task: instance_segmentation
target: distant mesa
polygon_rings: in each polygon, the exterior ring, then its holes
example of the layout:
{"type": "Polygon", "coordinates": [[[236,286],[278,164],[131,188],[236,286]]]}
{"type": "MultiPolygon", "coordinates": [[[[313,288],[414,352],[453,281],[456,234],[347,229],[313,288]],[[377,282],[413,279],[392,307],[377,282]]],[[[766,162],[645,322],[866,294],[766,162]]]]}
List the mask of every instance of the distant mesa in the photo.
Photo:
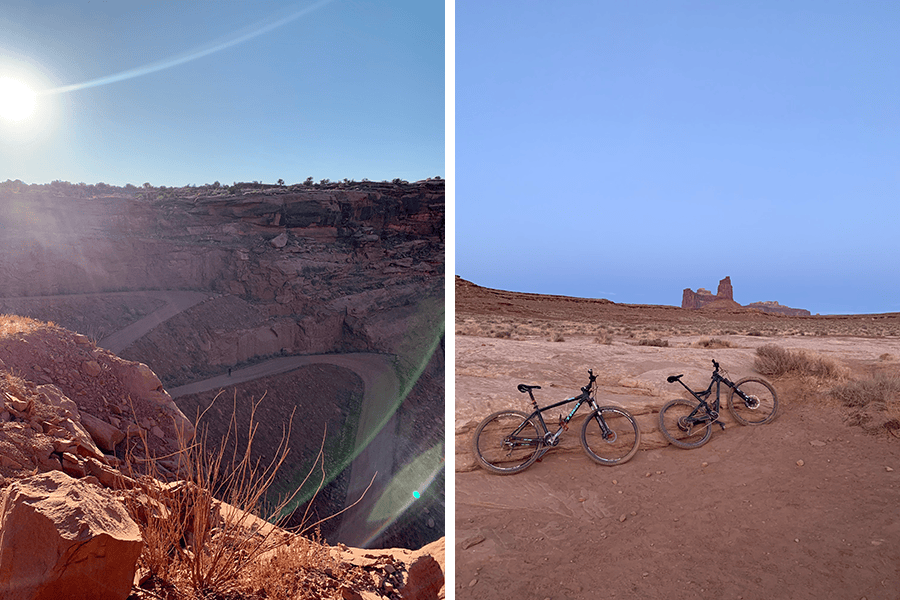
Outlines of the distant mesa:
{"type": "Polygon", "coordinates": [[[724,309],[747,308],[759,310],[763,312],[793,316],[808,316],[812,313],[805,309],[792,308],[782,305],[775,301],[753,302],[744,307],[733,300],[733,289],[729,275],[719,282],[717,293],[713,294],[704,288],[698,288],[696,293],[689,288],[683,290],[682,308],[689,309],[724,309]]]}
{"type": "Polygon", "coordinates": [[[733,288],[731,282],[730,277],[726,277],[719,282],[717,293],[713,294],[709,291],[703,288],[698,288],[696,292],[688,288],[683,290],[682,308],[696,309],[703,308],[716,308],[721,309],[742,308],[739,304],[733,300],[733,288]]]}

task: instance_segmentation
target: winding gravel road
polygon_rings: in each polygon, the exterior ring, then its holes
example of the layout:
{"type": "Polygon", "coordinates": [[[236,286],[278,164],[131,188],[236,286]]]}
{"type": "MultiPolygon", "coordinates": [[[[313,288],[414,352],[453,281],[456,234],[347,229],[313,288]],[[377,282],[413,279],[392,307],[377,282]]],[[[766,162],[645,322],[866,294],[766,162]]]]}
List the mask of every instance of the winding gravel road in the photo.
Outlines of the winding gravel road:
{"type": "MultiPolygon", "coordinates": [[[[373,509],[388,485],[394,468],[394,451],[397,420],[395,414],[398,403],[399,385],[390,356],[372,353],[346,353],[279,357],[233,371],[230,375],[221,375],[166,390],[173,398],[232,386],[236,384],[286,372],[313,364],[331,364],[351,370],[363,380],[364,391],[348,485],[347,502],[351,503],[360,498],[374,477],[374,483],[360,502],[343,514],[341,525],[334,539],[351,546],[363,547],[391,520],[384,517],[373,517],[373,509]]],[[[144,295],[167,303],[143,318],[101,340],[99,345],[115,353],[120,352],[164,322],[181,312],[217,295],[200,292],[158,290],[129,293],[144,295]]],[[[399,505],[387,511],[393,516],[402,511],[404,507],[399,505]]]]}

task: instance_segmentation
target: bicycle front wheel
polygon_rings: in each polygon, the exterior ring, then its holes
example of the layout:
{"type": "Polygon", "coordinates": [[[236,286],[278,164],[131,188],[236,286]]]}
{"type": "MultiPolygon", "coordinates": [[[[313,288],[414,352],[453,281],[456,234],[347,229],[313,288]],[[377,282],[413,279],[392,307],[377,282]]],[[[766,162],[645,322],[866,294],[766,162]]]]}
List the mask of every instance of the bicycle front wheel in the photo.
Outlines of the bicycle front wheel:
{"type": "Polygon", "coordinates": [[[737,382],[729,395],[727,404],[730,412],[736,421],[744,425],[759,425],[767,423],[774,419],[777,409],[777,396],[773,386],[764,380],[756,378],[746,378],[737,382]]]}
{"type": "Polygon", "coordinates": [[[537,425],[524,413],[513,410],[503,410],[492,414],[484,419],[476,428],[473,439],[473,447],[479,466],[493,473],[505,475],[517,473],[527,468],[538,458],[543,440],[537,425]]]}
{"type": "Polygon", "coordinates": [[[698,407],[697,403],[682,399],[675,399],[663,406],[659,414],[659,420],[660,430],[666,439],[674,445],[681,448],[690,449],[700,447],[710,439],[711,433],[711,421],[707,420],[698,422],[694,422],[695,412],[698,407]]]}
{"type": "Polygon", "coordinates": [[[581,433],[581,442],[584,450],[588,457],[600,464],[611,466],[625,463],[635,455],[639,448],[641,436],[639,428],[633,416],[624,409],[612,406],[606,406],[592,412],[584,422],[581,433]]]}

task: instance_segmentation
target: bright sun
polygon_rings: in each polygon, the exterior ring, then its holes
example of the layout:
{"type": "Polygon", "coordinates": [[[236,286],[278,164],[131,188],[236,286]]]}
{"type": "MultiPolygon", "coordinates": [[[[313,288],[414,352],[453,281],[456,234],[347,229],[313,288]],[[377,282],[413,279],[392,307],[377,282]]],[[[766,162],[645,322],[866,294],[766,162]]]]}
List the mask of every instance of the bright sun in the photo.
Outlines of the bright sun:
{"type": "Polygon", "coordinates": [[[7,77],[0,77],[0,117],[8,120],[15,121],[23,120],[33,113],[35,102],[35,96],[34,92],[21,82],[7,77]]]}

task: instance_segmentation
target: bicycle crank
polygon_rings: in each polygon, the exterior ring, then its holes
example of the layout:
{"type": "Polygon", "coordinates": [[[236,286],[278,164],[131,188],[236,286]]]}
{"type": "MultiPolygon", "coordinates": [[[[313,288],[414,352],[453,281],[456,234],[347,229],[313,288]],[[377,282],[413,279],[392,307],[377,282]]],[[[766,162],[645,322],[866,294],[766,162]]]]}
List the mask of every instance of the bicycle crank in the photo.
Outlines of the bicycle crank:
{"type": "Polygon", "coordinates": [[[680,417],[677,424],[679,429],[690,437],[696,433],[710,427],[713,423],[717,423],[724,429],[724,425],[717,421],[705,420],[700,423],[689,421],[687,417],[680,417]]]}

